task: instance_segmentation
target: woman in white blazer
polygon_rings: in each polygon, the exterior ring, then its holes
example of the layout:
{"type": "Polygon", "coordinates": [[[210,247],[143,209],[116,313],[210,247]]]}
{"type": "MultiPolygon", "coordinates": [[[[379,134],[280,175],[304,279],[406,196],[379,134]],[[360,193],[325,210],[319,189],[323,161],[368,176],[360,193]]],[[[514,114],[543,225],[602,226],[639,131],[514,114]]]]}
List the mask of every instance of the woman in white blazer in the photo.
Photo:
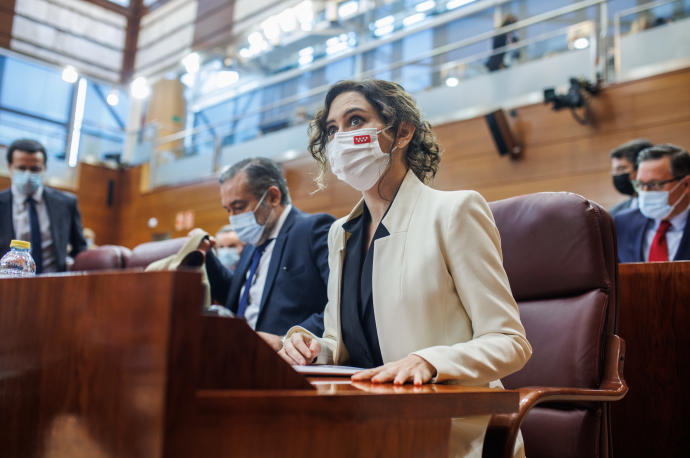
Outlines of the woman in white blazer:
{"type": "MultiPolygon", "coordinates": [[[[349,215],[333,223],[329,235],[329,260],[328,301],[324,316],[325,331],[321,338],[300,327],[292,327],[286,336],[281,355],[292,364],[329,363],[367,367],[351,378],[379,383],[427,383],[452,382],[467,385],[501,387],[499,379],[521,368],[532,354],[503,266],[499,234],[486,201],[474,191],[441,192],[424,185],[435,176],[441,155],[429,123],[423,120],[413,99],[399,84],[372,79],[364,82],[345,81],[334,85],[326,95],[325,105],[312,122],[309,150],[320,165],[319,187],[328,166],[336,176],[362,192],[363,197],[349,215]]],[[[452,456],[480,456],[488,416],[454,420],[451,446],[452,456]]],[[[515,456],[525,455],[519,439],[515,456]]]]}

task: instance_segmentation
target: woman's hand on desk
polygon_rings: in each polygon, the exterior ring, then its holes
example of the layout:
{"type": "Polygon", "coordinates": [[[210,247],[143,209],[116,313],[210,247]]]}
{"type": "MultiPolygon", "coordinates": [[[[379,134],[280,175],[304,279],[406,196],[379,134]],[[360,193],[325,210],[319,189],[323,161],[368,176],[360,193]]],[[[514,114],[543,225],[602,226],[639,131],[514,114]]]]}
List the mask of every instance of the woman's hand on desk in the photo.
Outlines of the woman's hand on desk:
{"type": "Polygon", "coordinates": [[[436,370],[434,366],[419,356],[415,355],[408,355],[407,357],[375,368],[362,371],[357,373],[352,376],[352,380],[361,381],[369,380],[374,383],[381,383],[392,382],[395,384],[403,384],[407,382],[411,382],[415,385],[421,385],[430,381],[434,377],[436,370]]]}
{"type": "Polygon", "coordinates": [[[289,364],[304,365],[311,364],[316,358],[319,355],[321,348],[319,341],[305,334],[298,332],[293,334],[283,342],[283,346],[279,353],[289,364]]]}

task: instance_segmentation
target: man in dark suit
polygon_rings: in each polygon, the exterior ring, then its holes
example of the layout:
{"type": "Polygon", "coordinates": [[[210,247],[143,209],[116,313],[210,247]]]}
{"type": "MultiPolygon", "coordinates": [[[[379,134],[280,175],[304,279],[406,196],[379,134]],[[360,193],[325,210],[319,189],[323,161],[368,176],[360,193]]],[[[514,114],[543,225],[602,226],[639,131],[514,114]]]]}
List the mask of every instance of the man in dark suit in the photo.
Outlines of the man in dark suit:
{"type": "Polygon", "coordinates": [[[636,179],[637,167],[637,157],[641,151],[654,145],[646,139],[636,139],[625,143],[617,147],[609,153],[611,160],[611,172],[613,184],[617,191],[622,194],[630,196],[628,199],[613,206],[609,211],[612,216],[622,211],[637,208],[637,194],[631,182],[636,179]]]}
{"type": "Polygon", "coordinates": [[[327,301],[326,287],[329,273],[327,235],[334,218],[326,214],[307,215],[291,205],[286,183],[278,165],[270,159],[254,158],[241,161],[224,170],[219,178],[222,204],[229,214],[232,228],[247,245],[243,250],[234,275],[224,267],[212,251],[207,249],[206,266],[211,288],[212,297],[237,315],[245,318],[250,326],[254,329],[277,350],[282,346],[281,336],[293,325],[300,325],[320,336],[323,331],[323,311],[327,301]]]}
{"type": "Polygon", "coordinates": [[[618,256],[620,262],[647,262],[677,260],[690,260],[690,179],[690,154],[684,149],[674,145],[667,144],[654,146],[641,151],[638,158],[637,180],[633,182],[638,192],[639,208],[622,212],[614,216],[618,241],[618,256]]]}
{"type": "Polygon", "coordinates": [[[65,271],[68,243],[71,247],[70,256],[74,257],[87,246],[82,231],[81,217],[75,196],[43,185],[43,177],[46,167],[47,157],[45,149],[41,144],[33,140],[23,139],[14,142],[7,148],[7,160],[12,182],[11,188],[0,193],[0,256],[9,250],[11,239],[30,241],[32,245],[31,252],[36,263],[37,273],[65,271]]]}

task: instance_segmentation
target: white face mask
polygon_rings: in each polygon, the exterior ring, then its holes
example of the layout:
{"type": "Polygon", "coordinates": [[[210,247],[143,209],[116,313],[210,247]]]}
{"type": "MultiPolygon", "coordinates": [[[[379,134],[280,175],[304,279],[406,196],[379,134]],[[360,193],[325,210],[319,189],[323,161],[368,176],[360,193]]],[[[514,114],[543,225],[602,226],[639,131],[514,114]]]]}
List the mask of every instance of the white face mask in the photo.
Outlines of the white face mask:
{"type": "Polygon", "coordinates": [[[390,161],[390,155],[382,152],[378,139],[379,131],[375,128],[365,128],[354,131],[336,133],[333,139],[328,142],[326,150],[332,172],[340,179],[359,191],[365,191],[371,189],[384,173],[390,161]]]}
{"type": "Polygon", "coordinates": [[[669,191],[638,191],[638,199],[640,212],[646,217],[652,219],[664,219],[672,213],[683,198],[683,194],[673,205],[668,205],[669,194],[675,190],[682,183],[679,183],[669,191]]]}

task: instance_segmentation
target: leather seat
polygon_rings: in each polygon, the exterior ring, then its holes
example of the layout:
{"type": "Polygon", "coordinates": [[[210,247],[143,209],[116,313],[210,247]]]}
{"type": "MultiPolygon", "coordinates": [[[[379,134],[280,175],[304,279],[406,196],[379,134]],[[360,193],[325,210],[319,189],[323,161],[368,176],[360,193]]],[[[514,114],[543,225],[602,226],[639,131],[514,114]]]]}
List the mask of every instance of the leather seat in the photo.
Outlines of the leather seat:
{"type": "Polygon", "coordinates": [[[528,458],[555,457],[607,457],[611,455],[610,426],[608,402],[621,399],[628,390],[622,375],[624,343],[616,334],[618,304],[616,287],[617,271],[616,237],[613,221],[609,214],[597,204],[571,193],[537,193],[494,202],[490,205],[501,236],[504,264],[528,339],[533,347],[533,355],[524,368],[502,380],[506,389],[520,389],[520,411],[515,414],[493,415],[484,443],[484,456],[511,457],[518,428],[522,430],[528,458]]]}
{"type": "Polygon", "coordinates": [[[131,251],[127,247],[116,245],[103,245],[92,249],[80,252],[76,257],[73,264],[70,269],[72,271],[91,271],[104,270],[123,269],[126,265],[131,255],[131,251]]]}
{"type": "Polygon", "coordinates": [[[181,249],[188,239],[187,237],[181,237],[167,240],[148,242],[137,245],[132,251],[132,255],[126,265],[127,268],[145,268],[151,263],[177,253],[181,249]]]}

